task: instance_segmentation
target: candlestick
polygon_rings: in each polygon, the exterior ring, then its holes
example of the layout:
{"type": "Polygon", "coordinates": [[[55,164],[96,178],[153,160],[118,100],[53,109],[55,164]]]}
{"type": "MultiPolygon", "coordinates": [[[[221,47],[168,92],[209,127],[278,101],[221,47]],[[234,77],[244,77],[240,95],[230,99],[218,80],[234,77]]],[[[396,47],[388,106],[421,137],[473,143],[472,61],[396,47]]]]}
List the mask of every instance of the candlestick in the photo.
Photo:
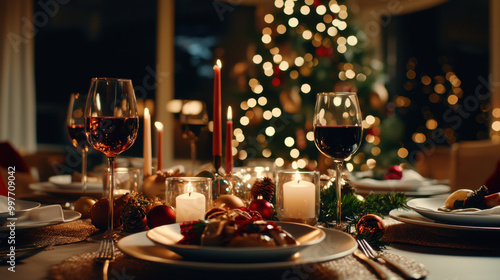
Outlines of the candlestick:
{"type": "Polygon", "coordinates": [[[227,112],[226,136],[226,173],[232,173],[233,165],[232,147],[233,131],[232,111],[231,106],[229,106],[227,112]]]}
{"type": "Polygon", "coordinates": [[[204,195],[200,193],[194,191],[190,181],[186,186],[186,193],[180,195],[176,197],[176,222],[193,221],[197,221],[204,218],[206,210],[206,199],[204,195]]]}
{"type": "Polygon", "coordinates": [[[220,77],[221,73],[221,64],[220,60],[217,60],[217,65],[214,65],[214,92],[213,103],[214,101],[213,110],[213,154],[214,156],[218,155],[222,155],[222,142],[221,119],[221,81],[220,77]]]}
{"type": "Polygon", "coordinates": [[[310,182],[302,180],[300,174],[296,173],[294,180],[288,182],[283,184],[283,215],[292,218],[300,219],[315,218],[315,185],[310,182]]]}
{"type": "Polygon", "coordinates": [[[162,140],[163,128],[163,124],[160,122],[156,121],[155,124],[155,126],[157,130],[158,137],[157,162],[157,171],[161,171],[162,169],[162,140]]]}
{"type": "Polygon", "coordinates": [[[150,114],[148,108],[144,108],[144,133],[143,154],[143,163],[144,177],[148,176],[152,174],[152,158],[151,137],[151,119],[150,114]]]}

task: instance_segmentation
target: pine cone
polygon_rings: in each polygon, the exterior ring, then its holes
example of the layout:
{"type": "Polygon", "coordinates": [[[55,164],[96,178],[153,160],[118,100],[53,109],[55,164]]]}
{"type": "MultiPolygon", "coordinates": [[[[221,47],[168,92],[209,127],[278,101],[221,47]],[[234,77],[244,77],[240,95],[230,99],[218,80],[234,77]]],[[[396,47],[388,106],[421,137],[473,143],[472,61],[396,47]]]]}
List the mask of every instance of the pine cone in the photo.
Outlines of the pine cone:
{"type": "Polygon", "coordinates": [[[473,208],[486,209],[487,207],[485,203],[484,202],[484,198],[489,192],[486,186],[484,185],[478,189],[476,190],[465,199],[464,204],[464,208],[473,208]]]}
{"type": "Polygon", "coordinates": [[[273,183],[271,178],[267,177],[264,178],[256,181],[255,182],[251,188],[251,192],[254,199],[258,199],[258,196],[262,196],[262,198],[270,202],[274,194],[275,190],[275,184],[273,183]]]}
{"type": "Polygon", "coordinates": [[[123,226],[123,230],[126,232],[137,232],[142,230],[146,227],[145,216],[146,218],[146,213],[140,202],[133,198],[127,203],[123,209],[121,214],[121,218],[123,226]]]}

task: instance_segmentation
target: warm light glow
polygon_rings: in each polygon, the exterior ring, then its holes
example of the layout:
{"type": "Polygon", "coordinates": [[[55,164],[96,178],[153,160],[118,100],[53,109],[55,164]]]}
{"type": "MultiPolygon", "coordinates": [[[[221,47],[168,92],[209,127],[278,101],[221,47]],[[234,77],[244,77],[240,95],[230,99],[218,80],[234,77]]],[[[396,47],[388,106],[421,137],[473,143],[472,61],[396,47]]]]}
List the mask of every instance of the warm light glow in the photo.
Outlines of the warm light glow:
{"type": "Polygon", "coordinates": [[[275,128],[271,126],[270,126],[266,128],[265,133],[268,136],[273,136],[275,133],[275,128]]]}
{"type": "Polygon", "coordinates": [[[304,5],[304,7],[303,5],[300,9],[300,12],[304,15],[308,15],[310,13],[310,9],[309,6],[304,5]]]}
{"type": "Polygon", "coordinates": [[[246,151],[242,150],[239,152],[239,159],[241,160],[245,160],[247,157],[248,156],[246,151]]]}
{"type": "Polygon", "coordinates": [[[264,21],[269,24],[273,22],[274,20],[274,16],[271,14],[266,14],[264,17],[264,21]]]}
{"type": "Polygon", "coordinates": [[[405,148],[400,148],[397,153],[400,158],[406,158],[408,155],[409,154],[407,149],[405,148]]]}
{"type": "Polygon", "coordinates": [[[279,34],[283,34],[285,33],[287,28],[286,27],[285,25],[281,24],[279,25],[278,25],[276,29],[279,34]]]}
{"type": "Polygon", "coordinates": [[[248,117],[244,116],[240,118],[240,124],[244,126],[248,125],[250,121],[248,117]]]}
{"type": "Polygon", "coordinates": [[[310,141],[314,141],[314,133],[313,131],[309,131],[308,133],[307,131],[306,138],[309,142],[310,141]]]}
{"type": "Polygon", "coordinates": [[[272,115],[277,118],[278,117],[282,116],[281,115],[281,109],[277,108],[274,108],[272,111],[272,115]]]}
{"type": "Polygon", "coordinates": [[[264,34],[261,39],[261,41],[265,44],[269,44],[272,40],[271,36],[267,34],[264,34]]]}
{"type": "Polygon", "coordinates": [[[290,156],[293,158],[298,158],[300,155],[300,151],[297,149],[295,148],[290,151],[290,156]]]}
{"type": "Polygon", "coordinates": [[[426,128],[430,130],[432,130],[436,129],[438,125],[437,121],[433,119],[430,119],[426,121],[426,128]]]}
{"type": "Polygon", "coordinates": [[[157,120],[154,124],[157,130],[159,131],[163,131],[163,127],[164,127],[162,123],[158,121],[157,120]]]}
{"type": "Polygon", "coordinates": [[[358,43],[358,39],[353,35],[349,36],[347,39],[347,43],[352,46],[354,46],[358,43]]]}
{"type": "Polygon", "coordinates": [[[319,15],[324,15],[326,13],[327,9],[324,5],[319,5],[316,9],[316,13],[319,15]]]}
{"type": "Polygon", "coordinates": [[[260,106],[265,106],[267,103],[267,98],[263,96],[261,96],[260,98],[259,96],[258,103],[260,106]]]}
{"type": "Polygon", "coordinates": [[[258,94],[262,93],[263,89],[263,86],[259,84],[260,85],[256,85],[253,89],[253,92],[257,94],[258,94]]]}
{"type": "Polygon", "coordinates": [[[294,17],[293,17],[289,19],[288,23],[290,27],[296,27],[299,23],[298,19],[294,17]]]}
{"type": "Polygon", "coordinates": [[[305,93],[306,94],[310,92],[311,90],[311,86],[308,84],[303,84],[301,87],[301,91],[305,93]]]}
{"type": "Polygon", "coordinates": [[[334,13],[338,13],[340,11],[340,7],[337,3],[333,3],[335,4],[330,5],[330,10],[334,13]]]}
{"type": "Polygon", "coordinates": [[[262,151],[262,155],[266,158],[269,158],[272,154],[271,150],[267,148],[262,151]]]}
{"type": "Polygon", "coordinates": [[[330,27],[329,27],[327,32],[329,36],[333,37],[337,35],[338,33],[338,31],[336,27],[332,26],[330,27]]]}
{"type": "Polygon", "coordinates": [[[496,131],[500,131],[500,121],[494,121],[491,126],[492,130],[496,131]]]}
{"type": "Polygon", "coordinates": [[[371,115],[367,115],[365,119],[368,125],[373,125],[375,122],[375,117],[371,115]]]}
{"type": "Polygon", "coordinates": [[[424,143],[426,139],[426,136],[422,133],[414,133],[412,136],[412,140],[416,143],[424,143]]]}
{"type": "Polygon", "coordinates": [[[264,110],[263,117],[265,120],[270,120],[273,116],[271,112],[272,111],[267,110],[265,112],[264,110]]]}
{"type": "Polygon", "coordinates": [[[228,106],[227,115],[227,119],[228,121],[232,121],[232,111],[231,106],[228,106]]]}
{"type": "Polygon", "coordinates": [[[291,137],[287,137],[286,139],[285,137],[284,143],[287,147],[291,147],[295,144],[295,140],[291,137]]]}
{"type": "Polygon", "coordinates": [[[217,59],[216,64],[219,68],[222,68],[221,60],[219,59],[217,59]]]}
{"type": "Polygon", "coordinates": [[[259,64],[261,63],[263,59],[261,55],[256,54],[256,56],[255,54],[252,60],[255,64],[259,64]]]}
{"type": "Polygon", "coordinates": [[[282,167],[284,164],[285,163],[283,159],[279,157],[280,158],[276,158],[275,163],[277,167],[282,167]]]}

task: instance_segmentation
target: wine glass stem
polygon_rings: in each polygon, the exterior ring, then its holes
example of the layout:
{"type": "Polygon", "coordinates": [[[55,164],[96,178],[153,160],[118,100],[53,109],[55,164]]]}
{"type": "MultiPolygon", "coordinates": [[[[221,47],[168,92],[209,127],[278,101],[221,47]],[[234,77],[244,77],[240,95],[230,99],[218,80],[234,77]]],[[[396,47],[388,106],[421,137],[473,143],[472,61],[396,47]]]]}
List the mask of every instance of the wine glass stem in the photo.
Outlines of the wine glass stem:
{"type": "Polygon", "coordinates": [[[82,177],[81,181],[82,183],[83,193],[86,193],[87,189],[87,180],[88,182],[87,175],[87,155],[88,147],[85,145],[83,145],[82,148],[82,177]]]}
{"type": "Polygon", "coordinates": [[[191,164],[191,174],[194,176],[195,165],[196,161],[196,141],[197,140],[194,139],[190,140],[190,146],[191,164]]]}
{"type": "Polygon", "coordinates": [[[113,198],[115,182],[114,179],[114,166],[115,158],[113,157],[108,157],[108,165],[109,173],[108,171],[109,177],[108,179],[109,185],[108,191],[109,189],[108,197],[109,201],[108,220],[108,228],[107,232],[108,232],[110,236],[112,236],[113,230],[113,221],[114,215],[113,198]]]}
{"type": "Polygon", "coordinates": [[[336,224],[337,226],[341,226],[341,216],[342,218],[341,211],[341,195],[342,185],[341,181],[342,177],[342,169],[343,161],[334,160],[336,172],[335,180],[336,190],[336,197],[337,201],[336,206],[336,211],[337,215],[336,220],[336,224]]]}

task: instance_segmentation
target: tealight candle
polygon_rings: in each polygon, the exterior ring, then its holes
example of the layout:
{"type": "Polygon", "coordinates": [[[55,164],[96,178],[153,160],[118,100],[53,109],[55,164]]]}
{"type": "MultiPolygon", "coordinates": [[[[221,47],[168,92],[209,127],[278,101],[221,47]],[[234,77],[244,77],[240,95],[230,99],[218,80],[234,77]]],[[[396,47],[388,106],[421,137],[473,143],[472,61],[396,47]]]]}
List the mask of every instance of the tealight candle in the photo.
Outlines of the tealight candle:
{"type": "Polygon", "coordinates": [[[301,180],[300,174],[296,173],[294,180],[287,182],[283,184],[283,215],[287,217],[300,219],[315,218],[315,207],[316,201],[315,197],[316,193],[315,190],[316,186],[311,182],[301,180]]]}
{"type": "Polygon", "coordinates": [[[204,218],[206,210],[206,199],[204,195],[200,193],[193,191],[190,181],[186,187],[186,193],[180,195],[176,197],[176,222],[192,221],[196,221],[204,218]]]}

